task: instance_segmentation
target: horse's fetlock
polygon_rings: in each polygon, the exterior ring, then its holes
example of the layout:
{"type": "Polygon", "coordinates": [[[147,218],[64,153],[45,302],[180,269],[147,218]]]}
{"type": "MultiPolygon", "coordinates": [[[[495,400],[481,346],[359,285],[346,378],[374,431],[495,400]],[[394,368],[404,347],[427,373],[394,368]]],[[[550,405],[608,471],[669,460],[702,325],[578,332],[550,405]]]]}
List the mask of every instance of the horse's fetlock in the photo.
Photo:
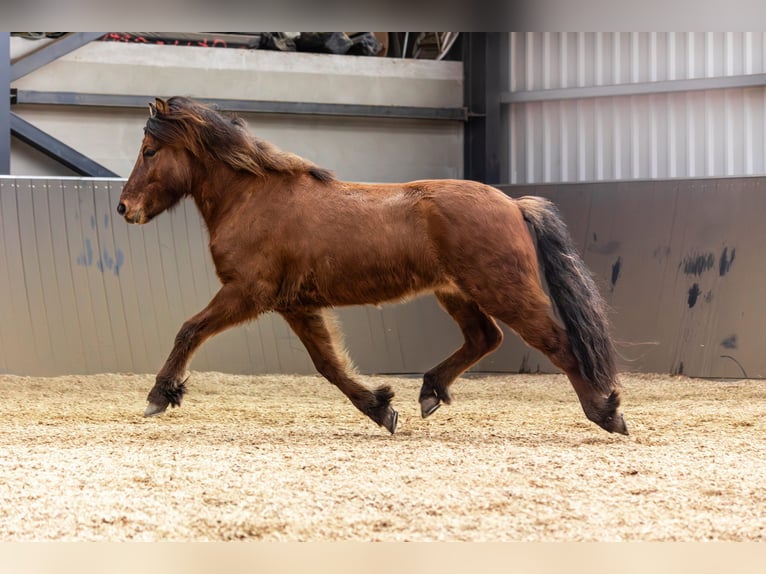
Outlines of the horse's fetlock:
{"type": "Polygon", "coordinates": [[[158,376],[155,384],[147,398],[150,403],[161,406],[169,404],[174,407],[180,407],[183,397],[187,393],[186,380],[170,378],[166,378],[158,376]]]}

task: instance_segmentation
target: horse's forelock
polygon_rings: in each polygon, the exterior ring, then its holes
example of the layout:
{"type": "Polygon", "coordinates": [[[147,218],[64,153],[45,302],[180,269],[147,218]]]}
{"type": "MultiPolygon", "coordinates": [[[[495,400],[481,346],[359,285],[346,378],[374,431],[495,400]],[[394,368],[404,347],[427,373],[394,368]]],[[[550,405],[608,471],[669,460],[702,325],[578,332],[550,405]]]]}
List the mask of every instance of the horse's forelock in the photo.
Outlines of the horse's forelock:
{"type": "Polygon", "coordinates": [[[320,181],[327,182],[334,178],[331,173],[296,155],[282,151],[272,144],[254,137],[248,132],[246,120],[234,115],[226,115],[218,111],[214,106],[202,104],[182,96],[175,96],[167,100],[165,110],[154,115],[147,120],[145,131],[163,143],[170,145],[183,145],[194,157],[201,158],[208,153],[235,169],[249,172],[261,177],[266,171],[296,174],[304,171],[320,181]]]}
{"type": "Polygon", "coordinates": [[[161,112],[159,108],[148,118],[145,128],[145,132],[166,145],[180,145],[186,148],[196,157],[200,157],[205,147],[204,128],[210,122],[209,111],[206,107],[196,103],[187,98],[175,96],[166,101],[166,105],[161,112]]]}

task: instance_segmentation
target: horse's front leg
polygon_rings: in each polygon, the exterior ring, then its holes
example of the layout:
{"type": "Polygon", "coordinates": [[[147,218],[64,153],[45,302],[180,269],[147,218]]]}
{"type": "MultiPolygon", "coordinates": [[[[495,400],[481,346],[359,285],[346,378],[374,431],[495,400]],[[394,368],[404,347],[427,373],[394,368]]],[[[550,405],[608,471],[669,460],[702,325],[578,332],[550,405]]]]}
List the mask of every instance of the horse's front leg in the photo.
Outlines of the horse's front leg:
{"type": "Polygon", "coordinates": [[[368,388],[355,379],[354,372],[339,340],[340,334],[331,315],[320,309],[295,309],[290,311],[281,311],[282,315],[305,346],[318,372],[342,391],[361,412],[393,434],[397,428],[398,414],[390,405],[394,393],[387,384],[374,390],[368,388]]]}
{"type": "Polygon", "coordinates": [[[143,416],[152,416],[164,412],[169,405],[180,406],[183,395],[186,391],[184,375],[188,364],[194,352],[205,340],[218,333],[241,322],[254,318],[260,310],[236,285],[227,284],[222,287],[204,309],[185,322],[175,337],[174,345],[164,365],[157,375],[155,384],[149,393],[147,399],[149,403],[143,416]]]}

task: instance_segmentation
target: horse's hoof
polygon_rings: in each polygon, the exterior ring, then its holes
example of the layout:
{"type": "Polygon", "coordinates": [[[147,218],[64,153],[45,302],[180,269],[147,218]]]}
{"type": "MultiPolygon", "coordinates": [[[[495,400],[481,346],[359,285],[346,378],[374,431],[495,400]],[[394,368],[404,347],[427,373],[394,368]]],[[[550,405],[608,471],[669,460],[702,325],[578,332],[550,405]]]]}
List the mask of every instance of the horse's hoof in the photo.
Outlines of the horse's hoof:
{"type": "Polygon", "coordinates": [[[608,417],[602,421],[596,423],[609,433],[616,433],[628,436],[629,434],[622,412],[609,417],[608,417]]]}
{"type": "Polygon", "coordinates": [[[167,408],[167,404],[164,406],[157,405],[150,402],[147,407],[144,413],[144,417],[148,417],[155,416],[159,415],[165,412],[167,408]]]}
{"type": "Polygon", "coordinates": [[[626,424],[622,413],[620,413],[616,418],[614,422],[613,428],[613,432],[616,432],[628,436],[629,434],[628,429],[626,424]]]}
{"type": "Polygon", "coordinates": [[[398,419],[398,412],[392,408],[389,407],[382,423],[381,424],[392,434],[394,434],[397,427],[398,419]]]}
{"type": "Polygon", "coordinates": [[[441,402],[439,398],[435,395],[431,395],[425,397],[420,401],[422,418],[426,418],[432,414],[441,406],[441,402]]]}

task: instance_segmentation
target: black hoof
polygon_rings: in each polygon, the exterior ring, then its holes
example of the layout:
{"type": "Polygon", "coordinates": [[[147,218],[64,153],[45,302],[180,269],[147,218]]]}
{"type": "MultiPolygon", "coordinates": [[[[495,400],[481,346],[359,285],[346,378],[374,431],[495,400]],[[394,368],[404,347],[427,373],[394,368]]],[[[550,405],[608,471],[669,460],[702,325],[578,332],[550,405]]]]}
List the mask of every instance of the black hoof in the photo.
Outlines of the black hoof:
{"type": "Polygon", "coordinates": [[[421,408],[421,412],[422,418],[426,418],[435,412],[441,405],[441,401],[436,395],[432,395],[421,398],[420,402],[421,408]]]}
{"type": "Polygon", "coordinates": [[[394,434],[396,430],[398,422],[398,412],[392,408],[390,406],[381,424],[386,429],[392,434],[394,434]]]}
{"type": "Polygon", "coordinates": [[[155,404],[150,402],[146,408],[143,417],[150,417],[159,415],[165,412],[167,408],[169,403],[162,405],[155,404]]]}
{"type": "Polygon", "coordinates": [[[610,432],[614,432],[628,436],[629,436],[629,432],[622,413],[619,413],[612,422],[610,432]]]}

